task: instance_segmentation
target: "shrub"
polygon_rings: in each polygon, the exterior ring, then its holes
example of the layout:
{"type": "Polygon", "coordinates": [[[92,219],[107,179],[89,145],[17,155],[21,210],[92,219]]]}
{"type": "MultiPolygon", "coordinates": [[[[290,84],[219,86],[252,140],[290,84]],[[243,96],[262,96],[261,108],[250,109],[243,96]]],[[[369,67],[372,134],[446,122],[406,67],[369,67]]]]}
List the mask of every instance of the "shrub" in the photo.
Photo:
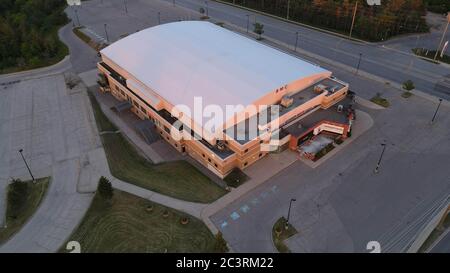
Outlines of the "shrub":
{"type": "Polygon", "coordinates": [[[106,178],[107,177],[102,176],[99,181],[97,191],[101,197],[107,200],[108,200],[112,199],[113,195],[113,190],[111,182],[106,178]]]}
{"type": "Polygon", "coordinates": [[[414,83],[410,80],[405,81],[402,85],[402,88],[406,90],[406,91],[410,91],[414,89],[415,89],[414,83]]]}

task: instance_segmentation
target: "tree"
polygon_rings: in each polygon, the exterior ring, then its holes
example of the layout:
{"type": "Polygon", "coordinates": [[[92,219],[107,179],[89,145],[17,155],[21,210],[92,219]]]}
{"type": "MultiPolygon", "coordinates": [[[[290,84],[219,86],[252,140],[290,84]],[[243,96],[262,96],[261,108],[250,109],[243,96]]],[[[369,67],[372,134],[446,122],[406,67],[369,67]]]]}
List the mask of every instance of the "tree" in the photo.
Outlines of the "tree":
{"type": "Polygon", "coordinates": [[[202,7],[199,8],[199,13],[203,15],[205,14],[205,9],[202,7]]]}
{"type": "Polygon", "coordinates": [[[261,40],[262,38],[261,36],[264,32],[264,25],[260,23],[257,22],[253,24],[254,26],[254,33],[255,33],[260,36],[256,39],[261,40]]]}
{"type": "Polygon", "coordinates": [[[107,200],[108,200],[112,199],[113,195],[113,190],[111,182],[106,178],[107,177],[102,176],[99,181],[97,191],[101,197],[107,200]]]}

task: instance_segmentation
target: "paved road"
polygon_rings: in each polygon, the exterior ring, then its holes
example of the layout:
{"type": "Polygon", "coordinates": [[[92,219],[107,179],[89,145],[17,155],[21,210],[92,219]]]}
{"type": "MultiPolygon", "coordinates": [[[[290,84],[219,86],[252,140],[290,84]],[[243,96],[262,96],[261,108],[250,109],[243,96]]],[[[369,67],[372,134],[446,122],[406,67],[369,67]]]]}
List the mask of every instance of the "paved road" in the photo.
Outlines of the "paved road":
{"type": "MultiPolygon", "coordinates": [[[[356,67],[359,59],[359,53],[362,53],[360,69],[386,79],[393,82],[401,83],[408,79],[413,80],[417,89],[443,98],[450,99],[450,70],[448,66],[438,65],[419,59],[410,54],[386,48],[381,44],[368,44],[351,41],[296,25],[281,21],[227,5],[212,1],[208,1],[209,16],[217,20],[234,24],[244,28],[247,27],[247,15],[249,15],[250,32],[254,22],[264,23],[264,35],[294,46],[296,41],[296,32],[300,33],[298,46],[303,49],[349,66],[356,67]]],[[[176,0],[176,4],[194,11],[198,11],[200,7],[206,8],[205,1],[199,0],[176,0]]]]}
{"type": "Polygon", "coordinates": [[[448,230],[446,234],[433,248],[432,248],[430,252],[433,253],[450,253],[450,233],[448,230]]]}

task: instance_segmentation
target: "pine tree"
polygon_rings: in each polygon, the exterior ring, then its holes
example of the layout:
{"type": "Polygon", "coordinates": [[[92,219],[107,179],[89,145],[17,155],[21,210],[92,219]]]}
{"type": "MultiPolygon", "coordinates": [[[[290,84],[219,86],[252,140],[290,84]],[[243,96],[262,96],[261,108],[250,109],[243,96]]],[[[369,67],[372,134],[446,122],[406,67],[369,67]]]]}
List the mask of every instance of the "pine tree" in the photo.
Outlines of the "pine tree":
{"type": "Polygon", "coordinates": [[[102,176],[99,181],[97,191],[101,197],[107,200],[113,199],[112,198],[114,193],[113,190],[111,182],[106,178],[107,177],[102,176]]]}

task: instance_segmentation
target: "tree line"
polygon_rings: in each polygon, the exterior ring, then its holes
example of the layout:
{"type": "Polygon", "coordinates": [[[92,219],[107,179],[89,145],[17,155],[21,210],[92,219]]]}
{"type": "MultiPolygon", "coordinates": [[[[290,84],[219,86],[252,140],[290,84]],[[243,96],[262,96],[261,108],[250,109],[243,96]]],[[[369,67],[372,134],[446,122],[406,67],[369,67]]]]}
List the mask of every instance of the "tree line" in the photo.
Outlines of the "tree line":
{"type": "Polygon", "coordinates": [[[397,35],[409,33],[422,32],[427,32],[429,29],[424,18],[426,11],[423,0],[382,0],[380,5],[369,6],[366,0],[224,0],[228,2],[254,9],[285,18],[287,17],[289,2],[289,19],[296,21],[346,34],[350,32],[356,2],[358,2],[352,36],[371,41],[381,41],[397,35]]]}
{"type": "Polygon", "coordinates": [[[0,0],[0,71],[14,71],[32,68],[47,65],[60,59],[67,54],[67,47],[59,41],[57,32],[60,27],[68,22],[68,18],[63,11],[66,5],[65,0],[0,0]]]}

